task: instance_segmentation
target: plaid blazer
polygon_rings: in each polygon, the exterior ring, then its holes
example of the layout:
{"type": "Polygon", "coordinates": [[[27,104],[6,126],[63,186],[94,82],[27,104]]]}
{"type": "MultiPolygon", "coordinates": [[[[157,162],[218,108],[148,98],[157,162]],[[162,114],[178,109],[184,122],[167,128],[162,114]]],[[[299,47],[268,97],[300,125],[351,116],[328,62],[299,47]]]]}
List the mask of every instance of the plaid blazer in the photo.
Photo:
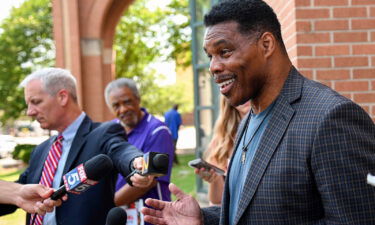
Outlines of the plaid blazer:
{"type": "MultiPolygon", "coordinates": [[[[234,224],[349,224],[354,225],[375,224],[375,188],[366,183],[366,177],[368,173],[375,169],[375,127],[374,123],[365,111],[356,104],[327,87],[319,83],[306,79],[293,67],[280,94],[276,100],[273,114],[261,139],[248,175],[247,175],[234,224]]],[[[229,204],[230,198],[228,180],[227,178],[221,207],[211,207],[202,209],[205,224],[210,225],[219,224],[224,225],[229,224],[229,204]]],[[[238,132],[236,145],[244,130],[243,120],[238,132]]]]}

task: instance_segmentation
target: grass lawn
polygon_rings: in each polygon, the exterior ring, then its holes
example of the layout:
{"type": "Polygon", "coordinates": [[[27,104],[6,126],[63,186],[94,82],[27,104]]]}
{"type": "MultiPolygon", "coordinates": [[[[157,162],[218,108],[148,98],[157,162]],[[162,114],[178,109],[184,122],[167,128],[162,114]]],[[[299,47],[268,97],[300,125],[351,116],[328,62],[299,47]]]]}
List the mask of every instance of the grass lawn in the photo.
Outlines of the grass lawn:
{"type": "MultiPolygon", "coordinates": [[[[188,162],[196,157],[192,154],[188,155],[179,155],[179,165],[174,164],[172,172],[171,182],[175,184],[185,192],[191,195],[196,196],[196,180],[194,170],[187,165],[188,162]]],[[[14,213],[6,216],[0,217],[0,225],[12,225],[25,224],[25,214],[24,210],[19,209],[14,213]]],[[[0,169],[0,179],[2,180],[13,181],[17,180],[20,174],[24,170],[6,170],[0,169]]],[[[175,196],[172,196],[172,199],[175,200],[175,196]]],[[[0,194],[5,194],[4,192],[0,194]]]]}
{"type": "MultiPolygon", "coordinates": [[[[171,182],[178,186],[181,189],[186,193],[191,195],[196,196],[196,177],[194,173],[194,169],[188,166],[188,162],[196,158],[194,154],[190,154],[188,155],[178,155],[179,164],[178,165],[174,164],[172,169],[172,173],[171,182]]],[[[172,196],[172,200],[176,200],[174,196],[172,196]]]]}

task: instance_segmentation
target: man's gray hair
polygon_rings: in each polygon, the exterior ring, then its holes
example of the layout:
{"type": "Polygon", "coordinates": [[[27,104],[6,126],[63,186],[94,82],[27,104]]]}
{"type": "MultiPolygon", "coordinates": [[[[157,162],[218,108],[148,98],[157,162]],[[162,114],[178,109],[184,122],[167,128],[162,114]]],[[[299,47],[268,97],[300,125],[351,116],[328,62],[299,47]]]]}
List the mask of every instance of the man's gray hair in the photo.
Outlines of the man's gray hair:
{"type": "Polygon", "coordinates": [[[35,80],[40,80],[42,83],[42,87],[45,92],[52,96],[56,96],[57,93],[62,89],[67,90],[75,102],[77,102],[76,80],[69,70],[58,68],[45,68],[34,72],[26,77],[20,84],[21,87],[25,87],[30,81],[35,80]]]}
{"type": "Polygon", "coordinates": [[[109,108],[111,108],[109,97],[111,92],[115,89],[123,88],[126,87],[130,89],[134,95],[134,96],[140,100],[140,95],[137,87],[135,82],[131,79],[127,78],[121,78],[114,80],[107,84],[104,95],[105,95],[105,101],[109,108]]]}

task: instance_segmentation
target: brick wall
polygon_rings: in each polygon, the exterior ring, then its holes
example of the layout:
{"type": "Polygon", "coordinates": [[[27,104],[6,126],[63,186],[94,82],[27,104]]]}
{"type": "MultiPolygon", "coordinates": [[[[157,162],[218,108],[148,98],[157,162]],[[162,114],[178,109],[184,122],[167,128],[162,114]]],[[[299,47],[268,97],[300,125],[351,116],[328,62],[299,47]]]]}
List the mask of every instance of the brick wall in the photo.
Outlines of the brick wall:
{"type": "Polygon", "coordinates": [[[282,26],[283,37],[290,57],[293,63],[305,76],[318,81],[327,85],[356,102],[364,108],[375,121],[375,0],[264,0],[272,6],[277,14],[282,26]]]}

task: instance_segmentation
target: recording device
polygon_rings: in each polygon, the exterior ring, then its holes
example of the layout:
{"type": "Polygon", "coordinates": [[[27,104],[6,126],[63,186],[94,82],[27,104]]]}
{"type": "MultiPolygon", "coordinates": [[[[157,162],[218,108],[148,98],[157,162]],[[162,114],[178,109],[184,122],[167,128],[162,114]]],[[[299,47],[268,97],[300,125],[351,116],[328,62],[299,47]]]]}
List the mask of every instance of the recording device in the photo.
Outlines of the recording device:
{"type": "Polygon", "coordinates": [[[123,208],[119,207],[114,207],[108,212],[106,220],[106,225],[122,225],[126,224],[127,220],[127,214],[125,210],[123,208]]]}
{"type": "Polygon", "coordinates": [[[157,176],[157,177],[166,175],[168,173],[169,159],[169,155],[167,154],[158,153],[154,152],[148,152],[144,154],[143,159],[143,164],[142,175],[152,175],[157,176]]]}
{"type": "Polygon", "coordinates": [[[188,164],[190,167],[199,169],[204,168],[204,169],[210,171],[208,170],[213,169],[216,173],[220,175],[225,176],[225,171],[207,162],[201,158],[198,158],[188,162],[188,164]]]}
{"type": "Polygon", "coordinates": [[[111,159],[107,155],[103,154],[99,154],[89,160],[83,164],[78,165],[78,166],[63,176],[64,184],[56,191],[51,195],[51,200],[56,200],[61,198],[67,193],[79,194],[87,190],[91,186],[97,184],[99,180],[106,176],[113,168],[113,164],[111,159]]]}
{"type": "Polygon", "coordinates": [[[166,175],[168,173],[169,161],[169,155],[164,153],[150,152],[148,152],[143,155],[143,166],[141,171],[136,169],[126,177],[126,180],[129,185],[133,186],[130,177],[137,173],[144,176],[148,175],[152,175],[158,177],[166,175]]]}

